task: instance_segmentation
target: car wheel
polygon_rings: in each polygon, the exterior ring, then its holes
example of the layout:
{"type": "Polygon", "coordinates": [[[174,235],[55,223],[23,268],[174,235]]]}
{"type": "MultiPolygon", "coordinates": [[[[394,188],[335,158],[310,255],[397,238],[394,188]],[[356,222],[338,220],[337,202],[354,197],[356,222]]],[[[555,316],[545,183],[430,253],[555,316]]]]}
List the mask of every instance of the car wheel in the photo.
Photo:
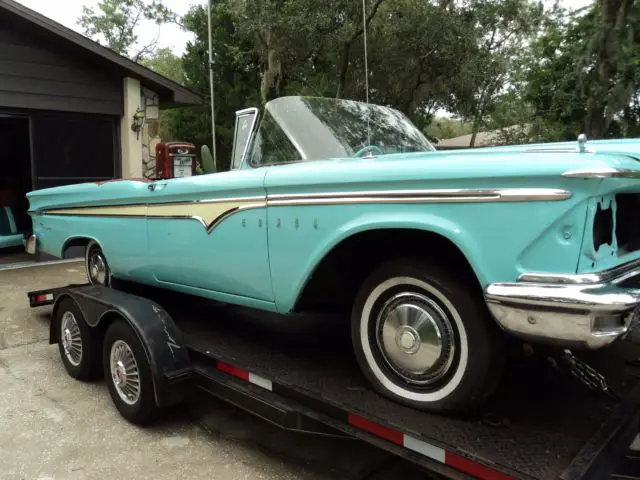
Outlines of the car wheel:
{"type": "Polygon", "coordinates": [[[158,412],[154,397],[153,382],[150,365],[143,347],[135,332],[128,324],[121,320],[116,320],[107,330],[103,347],[103,363],[104,375],[112,399],[121,415],[131,423],[142,425],[150,423],[155,417],[158,412]]]}
{"type": "Polygon", "coordinates": [[[108,287],[111,285],[111,272],[105,255],[102,249],[98,243],[94,241],[91,241],[86,248],[85,259],[85,266],[88,280],[91,284],[98,285],[102,285],[108,287]]]}
{"type": "Polygon", "coordinates": [[[484,402],[499,382],[504,364],[503,337],[499,328],[491,318],[482,298],[440,265],[412,260],[400,260],[385,264],[372,273],[364,282],[357,295],[352,314],[352,338],[357,359],[366,377],[378,392],[400,403],[422,410],[443,413],[459,413],[477,406],[484,402]]]}
{"type": "Polygon", "coordinates": [[[100,343],[97,334],[86,324],[83,314],[73,299],[68,297],[59,300],[53,319],[59,351],[63,365],[70,376],[76,379],[86,381],[97,379],[102,375],[100,352],[100,343]]]}

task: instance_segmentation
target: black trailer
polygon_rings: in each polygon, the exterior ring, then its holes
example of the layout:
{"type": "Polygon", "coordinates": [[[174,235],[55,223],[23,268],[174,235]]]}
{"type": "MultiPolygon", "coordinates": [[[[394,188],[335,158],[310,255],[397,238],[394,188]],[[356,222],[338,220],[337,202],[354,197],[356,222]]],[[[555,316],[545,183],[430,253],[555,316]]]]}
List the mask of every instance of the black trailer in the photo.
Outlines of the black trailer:
{"type": "Polygon", "coordinates": [[[420,412],[394,403],[372,391],[360,373],[351,352],[348,323],[340,319],[298,316],[294,318],[259,313],[184,296],[123,283],[115,288],[87,285],[72,285],[27,293],[31,306],[53,305],[50,341],[59,345],[62,360],[69,374],[80,380],[105,375],[111,396],[122,416],[141,425],[151,420],[159,409],[184,400],[194,386],[287,429],[326,434],[332,432],[360,439],[405,458],[447,478],[564,480],[624,478],[640,478],[640,457],[628,448],[638,432],[640,416],[640,347],[629,342],[578,357],[568,352],[561,356],[548,357],[523,350],[510,363],[500,388],[483,411],[468,417],[447,417],[420,412]],[[132,356],[109,356],[127,344],[132,356]],[[137,389],[137,396],[128,396],[126,388],[137,389]],[[127,367],[135,362],[137,373],[127,367]]]}

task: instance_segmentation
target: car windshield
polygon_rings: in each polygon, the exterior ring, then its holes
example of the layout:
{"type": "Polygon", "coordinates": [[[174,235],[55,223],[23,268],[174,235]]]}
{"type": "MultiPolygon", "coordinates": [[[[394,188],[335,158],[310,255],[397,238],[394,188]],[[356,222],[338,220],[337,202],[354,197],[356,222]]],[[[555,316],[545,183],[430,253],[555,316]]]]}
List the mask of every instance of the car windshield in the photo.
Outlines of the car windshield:
{"type": "Polygon", "coordinates": [[[423,133],[418,130],[404,114],[392,108],[349,100],[313,97],[281,97],[270,101],[266,105],[259,129],[252,142],[249,161],[251,165],[256,166],[324,159],[351,157],[360,153],[361,148],[372,146],[374,155],[410,152],[435,151],[423,133]]]}

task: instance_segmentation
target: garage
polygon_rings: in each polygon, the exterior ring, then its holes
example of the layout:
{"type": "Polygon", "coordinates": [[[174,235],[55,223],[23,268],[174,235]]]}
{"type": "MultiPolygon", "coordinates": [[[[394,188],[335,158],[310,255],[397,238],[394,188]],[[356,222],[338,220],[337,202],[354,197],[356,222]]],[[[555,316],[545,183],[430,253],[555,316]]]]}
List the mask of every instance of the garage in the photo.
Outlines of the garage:
{"type": "MultiPolygon", "coordinates": [[[[33,257],[24,253],[23,237],[32,230],[25,193],[32,190],[84,182],[102,181],[115,178],[143,176],[143,148],[139,132],[132,127],[133,116],[143,114],[144,123],[154,122],[160,109],[203,104],[202,98],[186,88],[11,0],[3,0],[0,5],[0,266],[9,266],[34,261],[33,257]]],[[[37,261],[52,260],[37,257],[37,261]]]]}

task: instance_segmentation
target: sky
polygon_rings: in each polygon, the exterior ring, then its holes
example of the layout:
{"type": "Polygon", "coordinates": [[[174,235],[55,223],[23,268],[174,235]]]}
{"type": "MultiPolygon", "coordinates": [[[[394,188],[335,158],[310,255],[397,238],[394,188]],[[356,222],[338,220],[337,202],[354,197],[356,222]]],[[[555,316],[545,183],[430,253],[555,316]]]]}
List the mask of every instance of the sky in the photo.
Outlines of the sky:
{"type": "MultiPolygon", "coordinates": [[[[100,0],[16,0],[21,4],[44,15],[69,28],[82,33],[82,29],[76,23],[81,14],[83,5],[94,8],[100,0]]],[[[178,55],[182,54],[187,41],[191,39],[192,35],[173,25],[164,25],[159,27],[151,22],[145,22],[137,33],[141,44],[153,41],[158,34],[158,28],[160,28],[159,46],[164,47],[169,47],[178,55]]],[[[191,5],[206,4],[208,0],[163,0],[163,4],[178,14],[183,15],[188,11],[191,5]]]]}
{"type": "MultiPolygon", "coordinates": [[[[82,6],[95,7],[99,0],[16,0],[20,3],[58,22],[67,27],[82,33],[81,29],[76,23],[82,12],[82,6]]],[[[164,25],[159,27],[150,22],[142,24],[138,33],[140,43],[151,42],[158,34],[158,28],[160,28],[159,46],[169,47],[178,55],[182,54],[186,44],[192,37],[190,33],[182,31],[179,27],[171,25],[164,25]]],[[[191,5],[198,4],[206,4],[208,0],[162,0],[166,6],[181,16],[188,11],[191,5]]],[[[559,0],[562,5],[569,8],[578,8],[592,3],[594,0],[559,0]]],[[[546,3],[552,3],[552,0],[545,0],[546,3]]]]}

